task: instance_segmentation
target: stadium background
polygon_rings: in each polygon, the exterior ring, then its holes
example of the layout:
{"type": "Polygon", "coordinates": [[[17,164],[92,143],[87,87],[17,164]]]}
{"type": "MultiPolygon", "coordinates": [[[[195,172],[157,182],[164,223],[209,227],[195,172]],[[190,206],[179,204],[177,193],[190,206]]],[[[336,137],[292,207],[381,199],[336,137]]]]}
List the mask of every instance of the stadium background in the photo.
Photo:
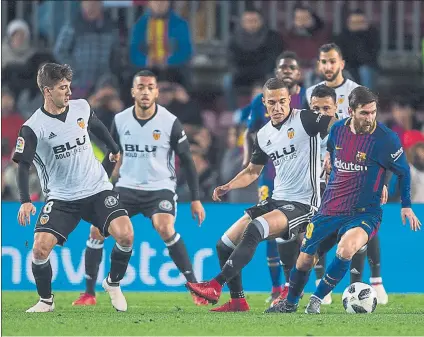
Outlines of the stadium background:
{"type": "MultiPolygon", "coordinates": [[[[76,72],[73,83],[73,98],[86,98],[104,123],[109,127],[114,114],[131,104],[129,93],[132,73],[146,66],[146,52],[149,60],[156,59],[161,91],[160,104],[166,106],[182,120],[191,141],[194,160],[199,174],[203,200],[206,204],[207,218],[202,228],[197,228],[189,213],[188,195],[183,176],[179,177],[178,195],[180,201],[176,226],[185,239],[197,274],[206,280],[216,273],[218,266],[214,246],[224,229],[241,215],[247,204],[257,202],[256,185],[229,195],[224,205],[210,204],[213,187],[230,179],[241,168],[242,154],[241,136],[244,126],[238,123],[239,109],[246,105],[272,70],[276,55],[285,50],[295,50],[301,59],[304,87],[321,81],[314,66],[319,44],[335,41],[341,44],[354,38],[347,26],[350,11],[361,8],[371,25],[352,48],[345,49],[347,75],[362,84],[368,84],[381,96],[379,118],[402,136],[411,129],[421,132],[421,137],[415,135],[414,142],[405,144],[413,166],[418,168],[417,180],[412,183],[418,192],[414,209],[420,218],[424,219],[424,183],[422,166],[414,162],[414,151],[423,146],[424,98],[423,64],[424,60],[424,5],[415,1],[172,1],[171,18],[167,25],[150,26],[149,1],[103,1],[104,21],[94,18],[90,25],[81,14],[81,1],[2,1],[2,234],[3,290],[34,290],[30,262],[33,229],[19,227],[16,221],[17,210],[16,165],[9,161],[20,125],[42,104],[42,97],[36,86],[36,69],[45,61],[69,62],[76,72]],[[253,7],[260,9],[267,27],[277,39],[263,64],[251,58],[251,66],[236,67],[239,58],[230,56],[231,44],[238,44],[243,37],[239,22],[244,12],[253,7]],[[239,85],[229,87],[229,74],[243,78],[239,85]],[[152,38],[149,51],[137,47],[145,38],[152,38]],[[239,73],[241,69],[261,69],[261,76],[250,72],[239,73]],[[311,18],[315,23],[312,28],[302,26],[311,18]],[[310,6],[305,18],[304,9],[296,9],[298,5],[310,6]],[[172,58],[161,57],[172,50],[176,53],[172,58]]],[[[421,255],[422,232],[412,233],[400,223],[398,204],[386,205],[381,232],[382,258],[382,274],[387,292],[424,292],[424,270],[420,264],[408,274],[406,283],[399,279],[398,268],[421,255]]],[[[147,220],[139,216],[133,220],[136,236],[135,249],[125,281],[127,290],[183,290],[183,278],[179,276],[162,243],[147,220]]],[[[63,249],[57,248],[52,256],[54,275],[53,287],[57,290],[81,290],[83,286],[83,252],[89,226],[81,223],[63,249]]],[[[271,287],[265,260],[265,246],[261,245],[256,256],[244,273],[246,291],[268,291],[271,287]]],[[[33,171],[31,182],[31,196],[40,210],[42,200],[38,179],[33,171]]],[[[390,183],[390,201],[396,204],[399,195],[395,181],[390,183]]],[[[102,159],[104,145],[93,139],[97,156],[102,159]]],[[[336,290],[341,291],[347,282],[346,278],[336,290]]],[[[111,250],[111,242],[107,242],[105,250],[111,250]]],[[[244,45],[249,53],[255,47],[244,45]]],[[[368,280],[368,268],[363,279],[368,280]]],[[[311,281],[307,290],[313,290],[311,281]]]]}

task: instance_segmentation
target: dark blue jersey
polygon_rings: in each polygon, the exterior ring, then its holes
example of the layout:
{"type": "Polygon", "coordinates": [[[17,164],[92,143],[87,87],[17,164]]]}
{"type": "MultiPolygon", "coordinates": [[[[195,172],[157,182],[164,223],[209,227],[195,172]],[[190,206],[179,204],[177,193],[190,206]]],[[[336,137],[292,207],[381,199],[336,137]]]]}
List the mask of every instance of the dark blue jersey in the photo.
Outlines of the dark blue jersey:
{"type": "Polygon", "coordinates": [[[350,129],[351,117],[335,123],[330,132],[327,144],[327,149],[331,155],[332,170],[328,184],[323,195],[320,213],[324,215],[351,215],[363,212],[381,213],[380,200],[386,174],[389,169],[399,177],[402,197],[402,207],[410,207],[410,172],[406,157],[397,134],[377,121],[369,134],[353,134],[350,129]]]}

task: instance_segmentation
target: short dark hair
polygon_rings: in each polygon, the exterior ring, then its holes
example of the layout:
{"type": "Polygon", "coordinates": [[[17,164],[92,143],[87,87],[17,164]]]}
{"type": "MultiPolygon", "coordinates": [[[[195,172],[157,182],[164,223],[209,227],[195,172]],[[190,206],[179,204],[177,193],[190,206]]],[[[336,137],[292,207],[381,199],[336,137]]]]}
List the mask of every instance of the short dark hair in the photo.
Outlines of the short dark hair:
{"type": "Polygon", "coordinates": [[[359,86],[354,89],[351,92],[348,97],[349,105],[349,106],[352,110],[356,110],[359,106],[363,106],[373,102],[376,102],[378,105],[378,99],[377,95],[372,92],[371,90],[364,86],[359,86]]]}
{"type": "Polygon", "coordinates": [[[37,78],[37,84],[42,93],[44,94],[44,88],[46,87],[51,88],[55,86],[59,82],[65,79],[71,82],[73,77],[73,72],[70,66],[66,64],[63,65],[55,63],[45,63],[38,69],[37,78]]]}
{"type": "Polygon", "coordinates": [[[146,69],[139,71],[135,74],[133,78],[133,82],[138,77],[151,77],[155,78],[156,82],[158,81],[157,75],[151,71],[146,69]]]}
{"type": "Polygon", "coordinates": [[[281,60],[284,59],[291,59],[295,60],[299,65],[300,62],[298,56],[294,51],[290,51],[289,50],[282,52],[277,58],[276,63],[276,67],[278,67],[281,60]]]}
{"type": "Polygon", "coordinates": [[[343,60],[343,54],[339,46],[335,43],[329,43],[322,45],[319,49],[319,54],[322,53],[326,53],[332,50],[335,50],[343,60]]]}
{"type": "Polygon", "coordinates": [[[316,86],[313,90],[311,96],[311,100],[313,96],[314,97],[323,98],[326,97],[331,97],[336,104],[337,100],[337,96],[336,91],[332,88],[324,84],[323,84],[316,86]]]}
{"type": "Polygon", "coordinates": [[[361,15],[366,16],[366,14],[362,9],[358,8],[354,9],[348,12],[348,17],[352,15],[361,15]]]}
{"type": "Polygon", "coordinates": [[[288,88],[286,84],[281,80],[277,78],[273,77],[273,78],[268,79],[264,85],[263,90],[264,92],[266,88],[268,90],[273,90],[282,89],[284,88],[288,90],[288,88]]]}

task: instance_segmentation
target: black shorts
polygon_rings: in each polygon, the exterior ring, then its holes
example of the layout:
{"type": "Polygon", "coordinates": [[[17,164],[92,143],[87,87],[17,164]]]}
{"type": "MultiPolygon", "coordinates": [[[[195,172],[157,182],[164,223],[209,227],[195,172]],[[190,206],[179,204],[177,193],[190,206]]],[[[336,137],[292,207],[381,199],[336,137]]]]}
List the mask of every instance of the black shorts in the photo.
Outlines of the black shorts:
{"type": "Polygon", "coordinates": [[[58,245],[63,245],[69,235],[76,227],[80,221],[82,219],[92,224],[99,229],[103,236],[109,236],[108,229],[110,222],[117,218],[128,214],[120,202],[118,193],[111,190],[106,190],[86,198],[72,201],[54,200],[56,199],[48,200],[43,207],[38,218],[35,228],[35,232],[48,232],[53,234],[58,240],[58,245]]]}
{"type": "Polygon", "coordinates": [[[281,235],[281,238],[286,241],[293,240],[300,233],[305,232],[306,227],[315,213],[315,211],[312,206],[296,202],[280,200],[275,200],[271,198],[267,198],[267,199],[252,207],[245,210],[246,214],[248,214],[252,220],[276,209],[284,213],[288,220],[289,230],[281,235]]]}
{"type": "Polygon", "coordinates": [[[121,187],[115,187],[115,191],[119,193],[120,197],[120,201],[122,205],[128,212],[129,217],[142,213],[145,217],[150,218],[155,214],[162,213],[170,214],[174,216],[176,215],[177,207],[176,201],[177,197],[175,193],[169,190],[145,191],[137,190],[121,187]]]}

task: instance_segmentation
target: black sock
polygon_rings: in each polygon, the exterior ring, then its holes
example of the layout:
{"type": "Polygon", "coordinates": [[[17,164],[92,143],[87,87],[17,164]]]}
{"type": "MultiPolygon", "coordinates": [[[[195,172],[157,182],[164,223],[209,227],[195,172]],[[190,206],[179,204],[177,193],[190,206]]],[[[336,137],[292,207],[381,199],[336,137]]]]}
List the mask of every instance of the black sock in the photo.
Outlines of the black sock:
{"type": "Polygon", "coordinates": [[[326,254],[325,254],[321,256],[318,262],[315,266],[314,268],[316,276],[316,277],[318,280],[323,278],[325,273],[326,265],[326,254]]]}
{"type": "Polygon", "coordinates": [[[295,266],[297,258],[299,254],[300,244],[297,240],[293,241],[281,244],[282,243],[278,244],[278,249],[281,261],[283,265],[284,275],[285,275],[286,283],[289,283],[290,277],[290,273],[294,266],[295,266]]]}
{"type": "Polygon", "coordinates": [[[372,238],[368,244],[367,252],[368,260],[370,265],[371,273],[371,277],[374,278],[381,277],[380,266],[381,259],[379,238],[377,235],[372,238]]]}
{"type": "Polygon", "coordinates": [[[263,228],[261,223],[256,220],[252,220],[247,227],[243,235],[241,242],[237,246],[225,264],[221,272],[216,279],[220,284],[222,284],[229,281],[238,274],[250,261],[252,259],[258,245],[264,239],[264,235],[259,228],[263,228]]]}
{"type": "Polygon", "coordinates": [[[32,262],[32,270],[36,285],[37,291],[41,299],[50,299],[52,295],[52,289],[51,285],[52,275],[52,270],[49,258],[47,261],[41,264],[36,263],[32,262]]]}
{"type": "MultiPolygon", "coordinates": [[[[241,271],[229,281],[227,285],[230,291],[231,298],[245,298],[242,285],[241,271]]],[[[231,255],[234,249],[227,246],[220,238],[216,245],[216,249],[221,269],[223,268],[226,262],[231,255]]]]}
{"type": "Polygon", "coordinates": [[[192,264],[189,258],[185,244],[183,240],[177,232],[171,238],[165,241],[165,243],[169,251],[170,256],[179,270],[185,277],[188,282],[197,282],[193,270],[192,264]]]}
{"type": "Polygon", "coordinates": [[[113,248],[111,254],[111,266],[109,276],[111,283],[119,283],[124,276],[131,256],[132,251],[132,247],[122,247],[116,243],[113,248]]]}
{"type": "Polygon", "coordinates": [[[90,294],[94,296],[95,294],[95,287],[97,279],[98,274],[98,270],[102,259],[103,251],[103,242],[100,243],[100,240],[96,240],[91,238],[87,242],[87,247],[85,253],[85,261],[86,283],[86,293],[90,294]]]}
{"type": "Polygon", "coordinates": [[[352,260],[350,268],[350,282],[351,284],[357,282],[362,282],[362,277],[365,263],[365,259],[366,253],[367,255],[366,249],[361,249],[356,253],[352,259],[352,260]]]}

